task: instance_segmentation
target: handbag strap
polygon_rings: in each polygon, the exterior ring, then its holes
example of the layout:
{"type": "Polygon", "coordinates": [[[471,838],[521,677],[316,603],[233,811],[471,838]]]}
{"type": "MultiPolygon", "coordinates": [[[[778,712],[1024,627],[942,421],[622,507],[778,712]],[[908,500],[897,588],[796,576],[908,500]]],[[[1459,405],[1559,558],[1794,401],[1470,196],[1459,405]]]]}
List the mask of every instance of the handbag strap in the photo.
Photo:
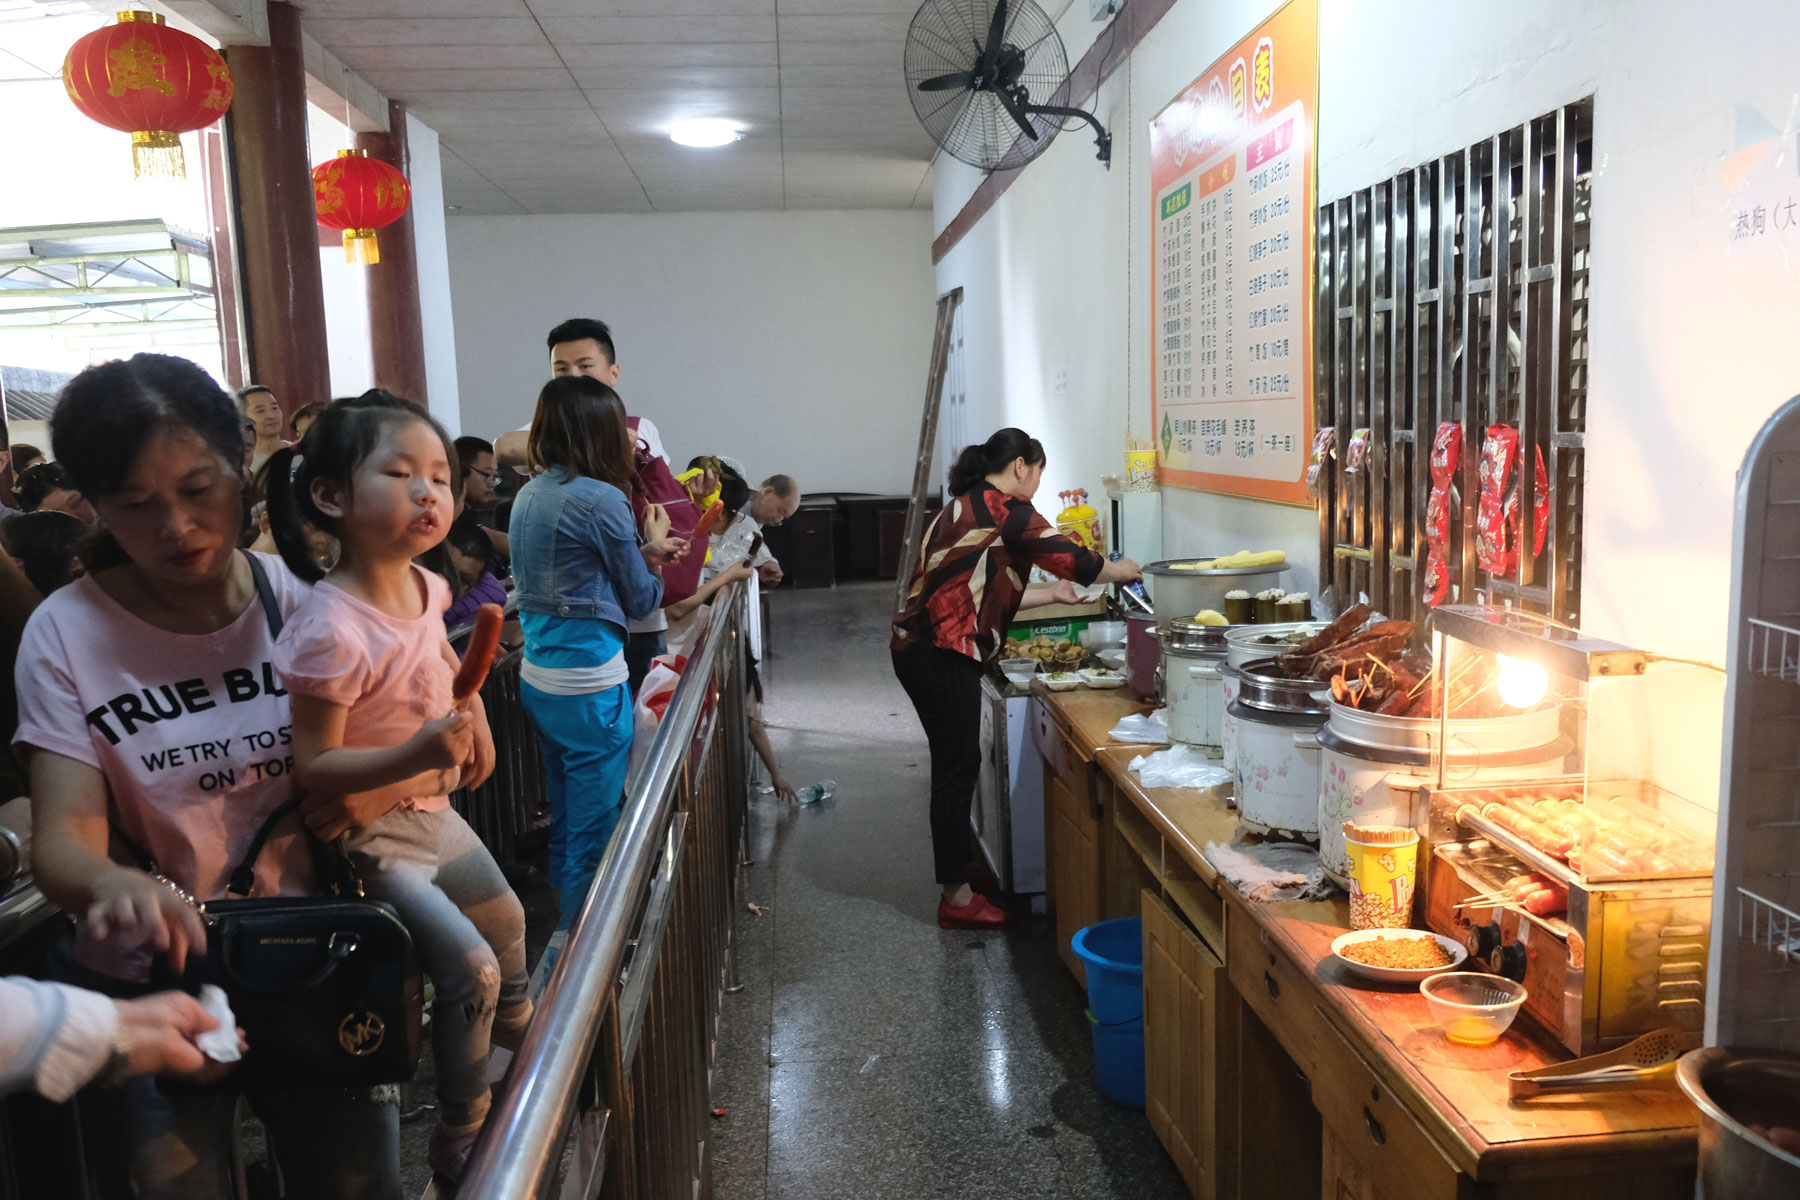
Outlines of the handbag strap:
{"type": "Polygon", "coordinates": [[[272,640],[278,638],[284,623],[284,618],[274,593],[272,585],[258,555],[244,551],[253,579],[253,583],[264,612],[272,640]]]}

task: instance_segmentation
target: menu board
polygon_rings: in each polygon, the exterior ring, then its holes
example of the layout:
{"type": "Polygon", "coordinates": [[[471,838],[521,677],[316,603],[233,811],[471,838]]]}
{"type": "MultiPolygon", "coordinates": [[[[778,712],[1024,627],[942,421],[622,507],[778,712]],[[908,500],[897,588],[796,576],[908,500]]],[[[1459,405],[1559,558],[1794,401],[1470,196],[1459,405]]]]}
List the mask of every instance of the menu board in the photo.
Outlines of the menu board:
{"type": "Polygon", "coordinates": [[[1296,504],[1312,504],[1304,479],[1313,431],[1312,327],[1317,89],[1317,0],[1291,0],[1152,118],[1150,129],[1152,198],[1152,403],[1161,483],[1296,504]]]}

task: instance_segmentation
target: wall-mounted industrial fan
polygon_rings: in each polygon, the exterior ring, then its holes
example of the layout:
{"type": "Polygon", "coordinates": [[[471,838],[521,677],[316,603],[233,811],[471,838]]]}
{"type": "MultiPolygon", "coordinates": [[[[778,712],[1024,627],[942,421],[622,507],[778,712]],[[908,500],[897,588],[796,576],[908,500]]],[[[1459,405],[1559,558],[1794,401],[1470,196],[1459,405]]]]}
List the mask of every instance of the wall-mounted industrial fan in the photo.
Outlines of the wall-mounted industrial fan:
{"type": "Polygon", "coordinates": [[[905,52],[905,69],[912,106],[929,134],[951,156],[987,171],[1020,167],[1042,152],[1069,117],[1085,121],[1096,130],[1099,159],[1110,166],[1111,135],[1092,114],[1067,105],[1069,68],[1065,48],[1050,17],[1032,0],[925,0],[910,23],[905,52]]]}

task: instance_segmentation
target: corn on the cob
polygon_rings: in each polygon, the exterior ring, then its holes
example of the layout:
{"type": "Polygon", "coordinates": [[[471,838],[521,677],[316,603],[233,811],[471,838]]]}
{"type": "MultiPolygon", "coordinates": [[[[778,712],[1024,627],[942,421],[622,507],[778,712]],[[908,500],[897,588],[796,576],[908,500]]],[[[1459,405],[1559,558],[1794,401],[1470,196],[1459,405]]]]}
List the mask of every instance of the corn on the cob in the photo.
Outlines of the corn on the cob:
{"type": "Polygon", "coordinates": [[[1239,569],[1283,564],[1287,560],[1283,551],[1252,552],[1241,551],[1235,554],[1209,560],[1172,564],[1177,570],[1208,570],[1239,569]]]}

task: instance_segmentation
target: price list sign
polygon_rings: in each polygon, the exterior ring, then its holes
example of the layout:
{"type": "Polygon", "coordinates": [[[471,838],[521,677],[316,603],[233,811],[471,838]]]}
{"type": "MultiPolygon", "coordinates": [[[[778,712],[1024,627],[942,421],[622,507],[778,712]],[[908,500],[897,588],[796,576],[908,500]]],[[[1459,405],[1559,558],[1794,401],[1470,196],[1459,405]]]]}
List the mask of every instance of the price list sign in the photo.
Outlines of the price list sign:
{"type": "Polygon", "coordinates": [[[1317,0],[1291,0],[1160,112],[1151,122],[1152,226],[1152,390],[1160,481],[1172,485],[1298,504],[1312,503],[1304,479],[1313,431],[1311,301],[1313,288],[1315,123],[1317,99],[1317,0]]]}

